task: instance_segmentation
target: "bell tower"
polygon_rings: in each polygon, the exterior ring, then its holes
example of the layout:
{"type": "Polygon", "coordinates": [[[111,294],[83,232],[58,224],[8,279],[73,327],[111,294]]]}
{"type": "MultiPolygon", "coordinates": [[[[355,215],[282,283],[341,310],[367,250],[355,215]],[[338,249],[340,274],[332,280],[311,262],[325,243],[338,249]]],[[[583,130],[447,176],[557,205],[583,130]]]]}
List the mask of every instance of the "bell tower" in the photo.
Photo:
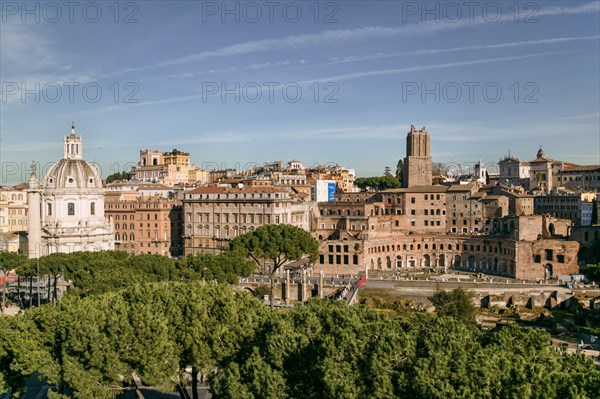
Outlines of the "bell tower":
{"type": "Polygon", "coordinates": [[[416,129],[414,125],[411,125],[411,129],[407,136],[406,143],[406,156],[404,160],[403,187],[428,186],[432,186],[432,159],[430,155],[430,136],[425,127],[419,130],[416,129]]]}

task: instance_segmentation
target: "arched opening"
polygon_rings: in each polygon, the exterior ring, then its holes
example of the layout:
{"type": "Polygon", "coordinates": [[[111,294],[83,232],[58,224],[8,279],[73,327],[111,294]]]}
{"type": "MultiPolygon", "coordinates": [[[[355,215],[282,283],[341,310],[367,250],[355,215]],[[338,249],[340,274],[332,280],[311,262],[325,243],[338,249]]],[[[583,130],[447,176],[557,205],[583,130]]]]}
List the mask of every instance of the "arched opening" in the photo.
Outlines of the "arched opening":
{"type": "Polygon", "coordinates": [[[552,264],[546,264],[544,267],[545,271],[545,275],[544,278],[548,280],[553,278],[553,268],[552,264]]]}
{"type": "Polygon", "coordinates": [[[493,270],[494,272],[498,272],[498,258],[494,258],[493,261],[493,270]]]}
{"type": "Polygon", "coordinates": [[[425,254],[422,259],[422,267],[431,267],[431,258],[429,254],[425,254]]]}
{"type": "Polygon", "coordinates": [[[471,254],[468,258],[468,267],[472,269],[476,268],[475,267],[475,257],[472,255],[471,254]]]}
{"type": "Polygon", "coordinates": [[[378,258],[377,261],[377,267],[380,271],[382,268],[382,262],[381,258],[378,258]]]}
{"type": "Polygon", "coordinates": [[[392,263],[391,258],[392,257],[388,256],[386,258],[386,265],[388,269],[391,269],[392,267],[392,263]]]}
{"type": "Polygon", "coordinates": [[[402,258],[399,256],[397,256],[396,261],[396,266],[397,268],[401,268],[402,266],[402,258]]]}
{"type": "Polygon", "coordinates": [[[446,265],[446,258],[445,254],[441,254],[438,259],[438,266],[443,267],[447,266],[446,265]]]}
{"type": "Polygon", "coordinates": [[[454,266],[459,267],[461,266],[462,262],[461,255],[456,255],[454,258],[454,266]]]}
{"type": "Polygon", "coordinates": [[[555,235],[555,227],[553,223],[550,223],[549,227],[548,227],[550,235],[553,236],[555,235]]]}

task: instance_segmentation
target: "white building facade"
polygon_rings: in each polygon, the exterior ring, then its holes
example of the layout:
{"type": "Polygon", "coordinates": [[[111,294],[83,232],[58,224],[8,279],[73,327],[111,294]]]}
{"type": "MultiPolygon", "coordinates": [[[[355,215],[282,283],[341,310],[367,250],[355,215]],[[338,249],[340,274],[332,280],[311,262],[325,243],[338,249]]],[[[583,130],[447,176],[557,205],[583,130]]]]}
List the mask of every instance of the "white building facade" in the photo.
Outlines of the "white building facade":
{"type": "Polygon", "coordinates": [[[29,181],[28,195],[29,199],[29,227],[28,254],[30,258],[35,258],[53,253],[69,253],[77,251],[97,251],[114,249],[114,233],[112,223],[104,217],[104,193],[101,176],[99,170],[84,160],[82,154],[82,138],[76,135],[74,125],[70,134],[64,138],[64,157],[51,167],[41,183],[34,170],[29,181]]]}

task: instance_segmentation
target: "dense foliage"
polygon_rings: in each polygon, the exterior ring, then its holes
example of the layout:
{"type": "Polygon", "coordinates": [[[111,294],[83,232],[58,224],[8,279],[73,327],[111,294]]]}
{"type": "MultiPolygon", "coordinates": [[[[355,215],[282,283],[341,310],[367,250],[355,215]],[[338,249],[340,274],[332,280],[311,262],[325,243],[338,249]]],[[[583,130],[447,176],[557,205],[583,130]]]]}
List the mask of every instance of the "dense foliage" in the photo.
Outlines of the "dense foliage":
{"type": "Polygon", "coordinates": [[[271,285],[271,307],[274,307],[274,281],[276,273],[288,262],[299,260],[306,256],[312,263],[316,261],[318,257],[319,243],[310,233],[298,227],[284,224],[262,226],[250,233],[236,237],[230,244],[230,251],[243,256],[255,262],[257,267],[264,268],[263,273],[269,276],[271,285]]]}
{"type": "Polygon", "coordinates": [[[461,288],[457,288],[450,291],[446,291],[438,288],[430,298],[431,303],[435,306],[437,314],[440,316],[446,316],[454,318],[468,324],[475,324],[475,318],[477,311],[473,303],[474,294],[470,291],[461,288]]]}
{"type": "Polygon", "coordinates": [[[122,172],[117,172],[110,175],[106,178],[106,183],[109,183],[119,181],[126,181],[131,179],[132,175],[131,173],[124,171],[122,172]]]}
{"type": "Polygon", "coordinates": [[[74,398],[89,399],[112,398],[116,389],[129,381],[133,371],[147,384],[170,390],[179,380],[186,365],[207,372],[214,397],[219,399],[286,398],[540,398],[595,398],[600,389],[600,373],[589,360],[563,353],[550,345],[550,336],[543,331],[511,325],[496,333],[486,334],[456,319],[423,314],[410,318],[391,318],[365,307],[349,307],[345,303],[316,300],[290,310],[272,312],[246,292],[235,292],[223,285],[203,285],[196,283],[154,283],[82,298],[70,296],[55,306],[43,306],[15,317],[0,318],[0,393],[10,387],[18,394],[26,378],[37,371],[60,392],[70,392],[74,398]]]}
{"type": "Polygon", "coordinates": [[[584,275],[585,275],[590,279],[596,282],[596,283],[600,283],[600,264],[587,264],[583,270],[584,275]]]}
{"type": "Polygon", "coordinates": [[[400,182],[396,176],[390,175],[383,176],[367,177],[360,178],[356,178],[354,184],[363,191],[367,191],[371,190],[378,191],[389,189],[398,188],[402,186],[401,182],[400,182]]]}
{"type": "MultiPolygon", "coordinates": [[[[59,276],[64,276],[72,285],[71,293],[82,296],[107,292],[140,283],[170,281],[202,280],[232,283],[237,283],[239,276],[248,276],[255,270],[255,264],[244,259],[244,255],[231,251],[216,255],[201,254],[197,255],[190,255],[176,259],[150,254],[133,255],[120,251],[105,251],[101,252],[76,252],[68,254],[57,253],[39,258],[40,275],[50,275],[54,277],[54,287],[59,276]]],[[[20,276],[37,275],[37,265],[34,261],[27,261],[15,269],[20,276]]]]}

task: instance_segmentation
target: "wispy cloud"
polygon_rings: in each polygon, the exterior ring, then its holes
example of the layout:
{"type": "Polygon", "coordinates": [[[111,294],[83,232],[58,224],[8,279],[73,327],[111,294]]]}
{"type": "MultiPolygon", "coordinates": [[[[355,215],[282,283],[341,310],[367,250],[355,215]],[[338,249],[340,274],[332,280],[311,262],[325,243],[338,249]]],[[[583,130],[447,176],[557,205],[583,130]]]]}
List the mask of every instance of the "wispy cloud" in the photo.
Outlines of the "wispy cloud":
{"type": "Polygon", "coordinates": [[[169,75],[170,78],[190,78],[212,74],[229,73],[241,71],[256,71],[266,69],[287,67],[302,66],[308,65],[310,61],[306,59],[302,59],[298,60],[286,60],[270,62],[258,63],[242,66],[230,66],[226,68],[219,68],[174,74],[169,75]]]}
{"type": "Polygon", "coordinates": [[[532,17],[541,16],[568,15],[572,14],[591,13],[596,13],[600,11],[600,2],[596,1],[590,2],[573,7],[563,6],[554,6],[542,8],[536,12],[532,17]]]}
{"type": "Polygon", "coordinates": [[[545,39],[526,41],[520,41],[504,43],[477,45],[462,46],[450,48],[436,49],[421,49],[408,52],[380,53],[361,56],[351,56],[340,58],[331,57],[331,62],[318,65],[329,65],[354,62],[368,60],[417,55],[426,55],[444,53],[478,50],[482,50],[519,47],[526,46],[552,44],[584,40],[591,40],[600,39],[600,35],[593,36],[567,37],[545,39]]]}
{"type": "MultiPolygon", "coordinates": [[[[403,35],[426,35],[489,23],[484,18],[479,17],[472,20],[466,19],[458,21],[444,21],[432,23],[414,23],[391,27],[379,26],[373,26],[350,29],[329,30],[318,33],[292,35],[281,38],[266,39],[249,41],[226,46],[213,50],[208,50],[144,66],[127,68],[115,72],[99,75],[98,78],[105,78],[132,72],[138,72],[150,69],[180,65],[215,58],[237,56],[255,53],[270,52],[275,50],[292,49],[309,46],[334,45],[345,42],[373,39],[403,35]]],[[[536,12],[536,16],[549,16],[569,14],[592,13],[600,11],[600,2],[590,2],[573,7],[550,7],[541,9],[536,12]]],[[[513,18],[505,18],[500,21],[513,21],[513,18]]]]}
{"type": "Polygon", "coordinates": [[[539,53],[516,56],[481,59],[456,62],[438,64],[424,65],[420,65],[411,67],[392,69],[376,70],[356,72],[320,78],[302,82],[300,83],[331,82],[336,82],[344,80],[348,80],[376,76],[387,75],[410,72],[424,71],[429,70],[451,68],[474,65],[510,61],[531,58],[556,54],[565,52],[542,52],[544,53],[539,53]]]}

